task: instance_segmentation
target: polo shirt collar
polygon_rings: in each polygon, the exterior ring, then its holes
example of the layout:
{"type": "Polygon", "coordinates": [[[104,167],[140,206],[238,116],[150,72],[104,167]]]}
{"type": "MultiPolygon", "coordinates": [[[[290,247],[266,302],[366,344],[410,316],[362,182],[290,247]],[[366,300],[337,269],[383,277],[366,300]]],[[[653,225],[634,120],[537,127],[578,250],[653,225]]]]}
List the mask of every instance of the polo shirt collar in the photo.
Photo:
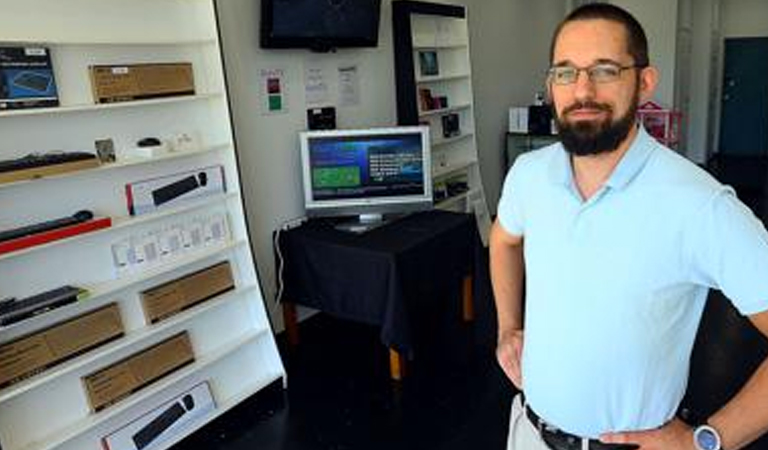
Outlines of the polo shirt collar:
{"type": "MultiPolygon", "coordinates": [[[[614,189],[619,189],[624,187],[640,172],[654,148],[653,139],[645,130],[642,125],[638,125],[638,132],[628,150],[624,155],[605,184],[605,185],[614,189]]],[[[573,185],[573,174],[570,155],[560,144],[560,151],[556,152],[555,156],[552,160],[549,169],[549,175],[551,182],[569,187],[573,185]]]]}

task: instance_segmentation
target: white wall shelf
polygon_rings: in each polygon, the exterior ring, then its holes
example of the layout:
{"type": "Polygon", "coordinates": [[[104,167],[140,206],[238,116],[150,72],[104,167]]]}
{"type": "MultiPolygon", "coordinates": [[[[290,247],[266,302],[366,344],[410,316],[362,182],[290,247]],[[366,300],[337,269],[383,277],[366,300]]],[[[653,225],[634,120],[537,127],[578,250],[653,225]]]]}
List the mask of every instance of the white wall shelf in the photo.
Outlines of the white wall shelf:
{"type": "Polygon", "coordinates": [[[173,103],[180,103],[196,101],[203,101],[215,99],[224,97],[222,93],[205,93],[207,94],[187,95],[141,100],[96,104],[95,103],[87,104],[64,105],[56,107],[36,108],[30,109],[8,110],[0,112],[0,120],[4,117],[40,115],[62,114],[92,112],[115,109],[143,107],[173,103]]]}
{"type": "Polygon", "coordinates": [[[470,77],[470,73],[451,73],[443,75],[428,76],[418,77],[416,80],[417,83],[422,84],[428,84],[446,81],[459,80],[464,80],[470,77]]]}
{"type": "Polygon", "coordinates": [[[423,118],[432,116],[445,114],[447,113],[459,111],[471,108],[472,105],[469,103],[462,103],[444,108],[425,111],[420,111],[419,116],[423,118]]]}
{"type": "Polygon", "coordinates": [[[478,163],[476,160],[467,160],[465,161],[461,161],[454,163],[450,163],[440,167],[434,168],[432,172],[433,179],[437,179],[442,178],[459,173],[464,172],[472,166],[478,163]]]}
{"type": "Polygon", "coordinates": [[[470,132],[465,132],[459,135],[447,138],[440,138],[436,139],[432,142],[432,146],[435,147],[446,146],[453,143],[460,141],[466,140],[472,138],[474,138],[474,134],[470,132]]]}
{"type": "Polygon", "coordinates": [[[196,39],[150,39],[138,37],[139,38],[128,40],[116,40],[108,39],[88,41],[86,40],[52,39],[42,36],[38,39],[33,38],[23,39],[4,40],[3,43],[10,45],[21,45],[72,46],[132,46],[136,45],[147,46],[194,46],[217,45],[217,40],[212,38],[196,39]]]}
{"type": "Polygon", "coordinates": [[[5,183],[0,183],[0,189],[17,186],[28,183],[37,183],[48,180],[55,179],[73,177],[79,177],[87,174],[126,168],[134,166],[154,164],[163,161],[198,156],[206,153],[219,151],[232,150],[229,144],[218,145],[203,147],[194,150],[184,151],[170,151],[157,156],[144,158],[140,157],[126,158],[117,161],[113,163],[102,164],[97,167],[76,171],[44,176],[36,178],[5,183]]]}
{"type": "Polygon", "coordinates": [[[14,258],[36,252],[48,250],[52,247],[68,244],[72,244],[81,240],[90,239],[103,234],[114,233],[123,229],[133,227],[165,218],[219,204],[223,201],[228,201],[236,199],[241,199],[239,193],[226,193],[216,195],[203,199],[191,201],[181,206],[162,210],[155,213],[150,213],[138,216],[128,216],[112,218],[112,226],[77,235],[63,239],[53,241],[39,245],[30,247],[0,255],[0,260],[14,258]]]}
{"type": "Polygon", "coordinates": [[[398,123],[402,125],[428,124],[430,128],[433,166],[432,170],[433,186],[436,190],[446,188],[442,182],[454,177],[465,179],[470,190],[477,194],[472,196],[463,195],[435,202],[435,207],[452,211],[474,213],[478,218],[478,226],[483,237],[487,235],[487,225],[485,219],[488,215],[480,174],[475,134],[474,107],[472,89],[469,37],[467,11],[464,6],[417,1],[400,0],[393,2],[393,29],[397,98],[398,123]],[[432,109],[438,99],[444,97],[449,107],[432,109]],[[458,126],[458,134],[451,136],[457,130],[448,128],[452,123],[458,126]]]}
{"type": "Polygon", "coordinates": [[[271,329],[254,260],[245,216],[220,47],[215,0],[67,0],[29,0],[4,5],[0,41],[5,45],[44,45],[50,52],[60,106],[0,111],[0,160],[11,160],[31,153],[93,151],[95,140],[113,139],[117,162],[87,169],[0,185],[0,231],[71,215],[79,210],[92,210],[96,217],[112,217],[111,227],[0,255],[0,280],[14,280],[3,287],[3,297],[26,298],[67,284],[88,289],[89,297],[0,328],[0,346],[34,334],[115,302],[125,333],[118,338],[34,373],[0,390],[0,447],[4,450],[101,450],[103,437],[201,383],[208,382],[216,409],[156,448],[164,450],[270,384],[285,380],[285,372],[271,329]],[[196,361],[155,381],[97,413],[91,412],[82,378],[183,331],[189,335],[196,361]],[[99,64],[163,63],[186,62],[192,64],[196,94],[104,104],[93,103],[88,67],[99,64]],[[235,288],[154,324],[147,323],[140,293],[223,262],[229,263],[235,288]],[[223,193],[182,202],[178,199],[155,212],[129,217],[124,186],[139,181],[215,167],[223,169],[227,191],[223,193]],[[226,218],[226,236],[204,242],[198,247],[167,252],[152,262],[118,268],[113,260],[114,245],[141,246],[165,233],[178,233],[193,223],[198,231],[208,219],[226,218]],[[153,158],[129,158],[136,143],[147,136],[174,143],[185,134],[194,138],[196,150],[163,153],[153,158]]]}
{"type": "Polygon", "coordinates": [[[246,345],[258,339],[262,335],[268,332],[268,329],[253,331],[243,336],[239,340],[232,343],[214,353],[201,358],[196,358],[195,362],[163,378],[159,381],[141,390],[129,397],[117,403],[98,413],[90,415],[66,429],[60,431],[54,435],[46,436],[44,443],[33,443],[22,450],[53,450],[102,423],[116,416],[127,409],[143,401],[149,400],[152,396],[158,394],[164,389],[173,385],[210,366],[246,345]]]}
{"type": "Polygon", "coordinates": [[[428,44],[422,45],[418,45],[414,44],[413,49],[416,50],[427,50],[450,49],[460,49],[468,47],[468,44],[464,43],[435,43],[432,45],[428,44]]]}
{"type": "Polygon", "coordinates": [[[115,301],[113,297],[124,290],[140,284],[145,284],[175,271],[184,270],[200,262],[223,256],[228,252],[241,248],[247,243],[243,240],[228,242],[191,251],[183,256],[167,261],[148,269],[110,281],[90,286],[84,286],[89,292],[88,298],[63,306],[43,315],[38,315],[23,321],[0,327],[0,341],[7,341],[17,337],[22,336],[42,327],[45,323],[60,322],[115,301]]]}
{"type": "Polygon", "coordinates": [[[196,317],[222,305],[225,301],[229,301],[252,292],[256,287],[251,286],[243,288],[239,288],[208,300],[174,316],[158,323],[126,334],[122,337],[85,354],[56,366],[38,375],[0,391],[0,403],[8,402],[14,398],[44,384],[54,382],[58,378],[76,371],[89,371],[98,365],[100,361],[118,352],[125,353],[134,351],[147,346],[146,342],[162,334],[164,336],[175,334],[180,326],[196,317]]]}

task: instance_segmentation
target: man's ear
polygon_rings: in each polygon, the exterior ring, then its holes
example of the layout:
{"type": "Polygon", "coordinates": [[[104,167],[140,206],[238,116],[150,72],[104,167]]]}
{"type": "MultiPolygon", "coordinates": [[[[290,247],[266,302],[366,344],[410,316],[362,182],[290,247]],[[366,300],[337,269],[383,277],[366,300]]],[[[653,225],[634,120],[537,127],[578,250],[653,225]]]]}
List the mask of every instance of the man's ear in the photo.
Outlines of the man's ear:
{"type": "Polygon", "coordinates": [[[552,105],[553,103],[553,99],[551,89],[551,83],[547,80],[545,83],[545,98],[544,100],[546,104],[552,105]]]}
{"type": "Polygon", "coordinates": [[[659,73],[657,68],[653,66],[647,66],[649,67],[642,68],[640,74],[640,102],[641,104],[652,99],[659,81],[659,73]]]}

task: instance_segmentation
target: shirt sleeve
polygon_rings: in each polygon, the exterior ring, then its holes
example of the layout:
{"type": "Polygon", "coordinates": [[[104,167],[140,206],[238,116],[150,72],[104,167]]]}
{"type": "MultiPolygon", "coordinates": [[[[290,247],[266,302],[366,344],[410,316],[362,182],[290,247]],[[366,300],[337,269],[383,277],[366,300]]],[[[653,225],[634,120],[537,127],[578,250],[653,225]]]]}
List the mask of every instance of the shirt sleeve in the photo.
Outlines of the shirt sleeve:
{"type": "Polygon", "coordinates": [[[754,215],[750,209],[737,199],[732,189],[725,187],[709,200],[699,216],[688,228],[688,246],[692,260],[693,277],[695,282],[719,289],[728,297],[742,314],[748,315],[768,310],[768,234],[762,222],[754,215]]]}
{"type": "Polygon", "coordinates": [[[522,155],[516,159],[505,179],[497,210],[497,217],[502,227],[511,235],[520,236],[524,234],[525,223],[524,210],[524,200],[525,198],[522,166],[524,165],[525,159],[522,155]]]}

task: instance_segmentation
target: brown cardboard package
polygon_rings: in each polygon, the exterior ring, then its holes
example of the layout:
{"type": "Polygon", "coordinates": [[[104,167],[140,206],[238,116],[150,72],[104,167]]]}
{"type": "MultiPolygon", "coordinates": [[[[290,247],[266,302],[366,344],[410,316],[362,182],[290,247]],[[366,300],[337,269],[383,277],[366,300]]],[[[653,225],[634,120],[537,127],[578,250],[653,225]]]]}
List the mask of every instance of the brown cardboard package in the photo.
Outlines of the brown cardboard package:
{"type": "Polygon", "coordinates": [[[193,349],[188,334],[184,331],[98,371],[87,375],[82,378],[91,408],[95,413],[115,403],[166,375],[194,361],[193,349]]]}
{"type": "Polygon", "coordinates": [[[108,65],[95,65],[89,67],[94,98],[96,103],[108,103],[180,95],[194,95],[195,91],[193,72],[191,63],[152,63],[148,64],[108,65]]]}
{"type": "Polygon", "coordinates": [[[149,323],[155,323],[194,305],[234,288],[234,283],[230,263],[226,261],[145,291],[141,293],[142,303],[146,318],[149,323]]]}
{"type": "Polygon", "coordinates": [[[97,346],[122,336],[124,332],[117,304],[111,304],[42,330],[0,346],[0,387],[7,386],[63,361],[83,353],[97,346]]]}

